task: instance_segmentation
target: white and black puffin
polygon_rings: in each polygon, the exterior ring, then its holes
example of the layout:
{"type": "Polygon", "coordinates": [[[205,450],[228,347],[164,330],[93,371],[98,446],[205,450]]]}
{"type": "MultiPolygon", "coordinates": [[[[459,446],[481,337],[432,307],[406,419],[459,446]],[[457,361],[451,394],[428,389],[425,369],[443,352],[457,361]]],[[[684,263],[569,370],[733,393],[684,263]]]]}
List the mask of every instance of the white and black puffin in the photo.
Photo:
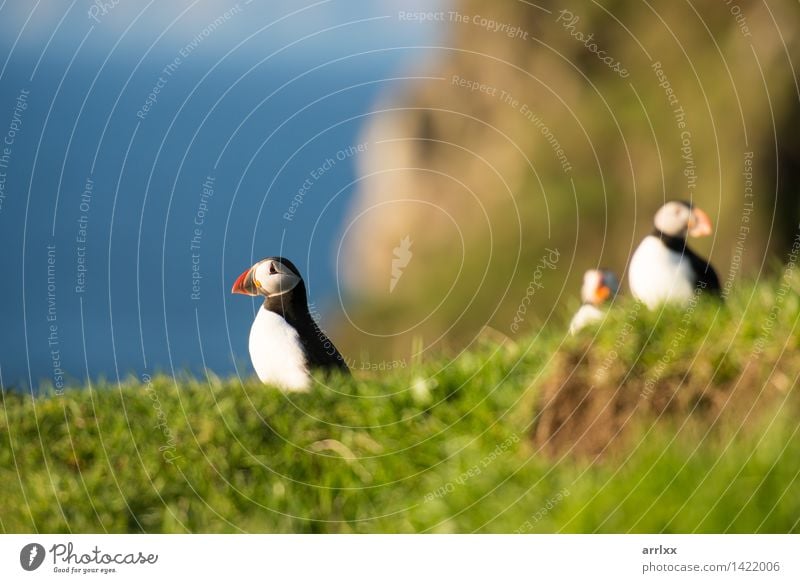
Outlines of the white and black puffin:
{"type": "Polygon", "coordinates": [[[253,366],[261,381],[288,391],[306,391],[311,383],[310,371],[316,369],[349,373],[343,358],[334,345],[320,329],[309,312],[305,284],[296,267],[287,259],[280,257],[269,257],[258,262],[239,276],[232,287],[232,293],[265,297],[251,328],[249,338],[249,350],[253,366]]]}
{"type": "Polygon", "coordinates": [[[569,330],[573,335],[588,325],[602,320],[605,312],[600,308],[612,299],[618,291],[619,285],[617,277],[613,272],[603,269],[594,269],[585,272],[581,292],[581,297],[583,304],[573,317],[571,321],[569,330]]]}
{"type": "Polygon", "coordinates": [[[688,303],[697,290],[716,296],[720,296],[720,284],[717,274],[708,261],[695,254],[687,245],[687,237],[700,237],[712,234],[712,224],[707,214],[690,202],[680,201],[669,201],[660,208],[654,217],[654,231],[644,239],[634,253],[629,267],[629,282],[632,295],[652,309],[666,302],[682,304],[688,303]]]}

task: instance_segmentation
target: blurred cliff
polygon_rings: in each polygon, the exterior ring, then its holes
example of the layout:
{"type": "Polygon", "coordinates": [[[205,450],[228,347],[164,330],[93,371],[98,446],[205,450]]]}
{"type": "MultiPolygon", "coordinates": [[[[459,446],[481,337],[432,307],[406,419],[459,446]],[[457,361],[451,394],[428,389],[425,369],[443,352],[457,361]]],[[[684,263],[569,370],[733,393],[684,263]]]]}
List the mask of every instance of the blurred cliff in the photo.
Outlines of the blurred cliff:
{"type": "Polygon", "coordinates": [[[767,4],[744,1],[687,4],[607,2],[602,5],[462,0],[435,16],[450,33],[432,61],[417,64],[413,73],[430,77],[378,102],[364,133],[369,152],[361,159],[359,194],[345,229],[337,264],[350,295],[340,334],[348,353],[402,357],[441,343],[454,349],[464,346],[487,325],[513,338],[517,332],[536,330],[573,304],[583,270],[603,265],[623,274],[632,250],[651,227],[652,214],[665,199],[691,199],[713,216],[715,236],[692,244],[700,252],[711,257],[725,286],[735,286],[738,277],[755,277],[774,266],[791,246],[800,218],[800,104],[795,68],[800,58],[800,3],[788,0],[767,4]]]}

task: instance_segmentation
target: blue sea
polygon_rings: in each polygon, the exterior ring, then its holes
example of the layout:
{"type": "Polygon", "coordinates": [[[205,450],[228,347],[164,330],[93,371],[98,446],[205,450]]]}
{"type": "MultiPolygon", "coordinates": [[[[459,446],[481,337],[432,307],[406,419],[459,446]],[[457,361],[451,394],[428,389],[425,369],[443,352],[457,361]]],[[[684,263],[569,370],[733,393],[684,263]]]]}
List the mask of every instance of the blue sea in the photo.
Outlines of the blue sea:
{"type": "Polygon", "coordinates": [[[353,201],[356,166],[367,145],[360,143],[362,131],[379,99],[402,92],[431,56],[426,46],[440,41],[445,32],[435,24],[398,22],[397,11],[422,2],[353,2],[335,1],[311,3],[182,2],[155,4],[114,2],[18,3],[0,8],[0,229],[2,241],[0,292],[0,369],[3,387],[36,388],[103,378],[110,380],[156,374],[250,374],[246,339],[257,303],[230,293],[231,284],[241,272],[263,256],[289,256],[304,272],[312,301],[323,308],[336,294],[335,256],[344,220],[353,201]]]}

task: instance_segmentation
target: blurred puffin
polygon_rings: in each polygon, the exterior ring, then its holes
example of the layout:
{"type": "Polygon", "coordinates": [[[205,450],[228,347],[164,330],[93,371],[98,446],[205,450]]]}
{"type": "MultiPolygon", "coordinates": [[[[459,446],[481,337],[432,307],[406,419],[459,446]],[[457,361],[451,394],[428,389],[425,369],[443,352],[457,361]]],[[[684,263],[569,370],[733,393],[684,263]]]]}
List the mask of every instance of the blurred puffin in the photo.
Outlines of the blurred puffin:
{"type": "Polygon", "coordinates": [[[707,214],[689,202],[679,201],[669,201],[660,208],[654,218],[654,231],[643,240],[632,256],[629,273],[629,283],[633,295],[652,309],[665,302],[687,303],[698,288],[713,295],[720,295],[720,286],[717,274],[708,261],[695,254],[687,245],[686,236],[698,237],[712,234],[712,224],[707,214]]]}
{"type": "Polygon", "coordinates": [[[309,312],[305,285],[296,267],[289,260],[279,257],[269,257],[257,263],[240,275],[233,285],[232,293],[265,297],[251,328],[249,338],[249,350],[253,366],[260,380],[288,391],[303,391],[309,388],[311,382],[310,369],[349,371],[341,355],[333,344],[319,328],[309,312]]]}
{"type": "Polygon", "coordinates": [[[599,308],[615,296],[619,287],[618,279],[614,273],[608,270],[587,270],[584,275],[581,296],[583,304],[573,317],[571,321],[569,330],[573,335],[588,325],[602,320],[604,312],[599,308]]]}

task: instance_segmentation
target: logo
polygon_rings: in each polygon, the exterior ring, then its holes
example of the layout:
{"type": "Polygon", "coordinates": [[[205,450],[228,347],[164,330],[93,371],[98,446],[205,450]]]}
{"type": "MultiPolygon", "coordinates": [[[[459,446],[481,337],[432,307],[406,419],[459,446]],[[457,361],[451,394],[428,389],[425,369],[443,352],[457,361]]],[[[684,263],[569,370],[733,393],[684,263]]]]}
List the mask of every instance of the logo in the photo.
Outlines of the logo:
{"type": "Polygon", "coordinates": [[[401,240],[398,246],[393,249],[392,269],[391,272],[392,275],[389,288],[390,293],[393,291],[403,273],[403,269],[408,265],[413,255],[410,249],[412,242],[408,235],[401,240]]]}
{"type": "Polygon", "coordinates": [[[20,563],[23,569],[27,571],[33,571],[40,567],[44,560],[46,555],[44,547],[37,543],[30,543],[23,547],[20,553],[20,563]]]}

